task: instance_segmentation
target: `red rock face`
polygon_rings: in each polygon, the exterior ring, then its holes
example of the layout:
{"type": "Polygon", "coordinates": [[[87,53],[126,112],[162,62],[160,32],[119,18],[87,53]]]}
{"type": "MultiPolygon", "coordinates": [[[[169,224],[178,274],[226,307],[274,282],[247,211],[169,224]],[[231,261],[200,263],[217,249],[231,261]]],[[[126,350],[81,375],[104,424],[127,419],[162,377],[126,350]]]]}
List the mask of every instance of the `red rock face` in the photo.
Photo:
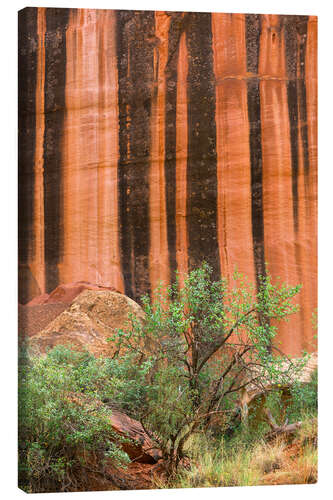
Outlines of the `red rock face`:
{"type": "Polygon", "coordinates": [[[265,271],[265,261],[273,277],[279,276],[290,284],[303,283],[300,314],[280,329],[280,340],[290,355],[297,355],[304,348],[313,350],[311,316],[316,306],[317,283],[317,21],[315,17],[295,16],[119,11],[86,9],[28,8],[19,13],[19,200],[19,299],[24,303],[65,283],[84,281],[114,288],[137,300],[144,293],[151,293],[160,280],[167,283],[173,280],[176,268],[182,273],[207,260],[213,267],[215,276],[231,275],[235,266],[253,281],[265,271]]]}

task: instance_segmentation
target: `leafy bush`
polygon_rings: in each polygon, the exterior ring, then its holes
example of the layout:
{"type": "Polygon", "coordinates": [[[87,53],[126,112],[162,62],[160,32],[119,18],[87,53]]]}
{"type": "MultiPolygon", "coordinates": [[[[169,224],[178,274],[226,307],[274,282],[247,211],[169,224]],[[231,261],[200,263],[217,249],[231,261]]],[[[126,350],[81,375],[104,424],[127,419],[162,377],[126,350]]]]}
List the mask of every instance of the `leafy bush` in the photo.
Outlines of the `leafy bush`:
{"type": "Polygon", "coordinates": [[[104,457],[112,457],[116,466],[128,462],[128,456],[114,443],[119,443],[120,438],[111,432],[109,420],[111,412],[105,405],[101,404],[98,398],[112,383],[105,370],[98,370],[104,364],[87,353],[79,353],[64,347],[57,347],[48,353],[46,357],[28,357],[24,351],[20,354],[19,370],[19,484],[22,489],[32,492],[68,490],[72,488],[75,481],[75,469],[84,463],[86,452],[95,454],[102,461],[104,457]]]}
{"type": "MultiPolygon", "coordinates": [[[[290,287],[280,283],[274,285],[269,275],[260,278],[259,292],[239,272],[234,274],[232,284],[223,278],[219,281],[212,281],[212,269],[205,263],[198,269],[194,270],[185,277],[184,286],[180,288],[178,279],[171,287],[160,287],[154,294],[154,302],[147,296],[141,298],[146,319],[144,323],[131,316],[129,329],[119,331],[109,339],[117,346],[118,369],[124,367],[128,378],[132,372],[131,384],[140,390],[140,405],[132,408],[152,438],[162,450],[169,463],[169,472],[173,473],[186,454],[184,450],[187,440],[214,416],[219,415],[226,424],[234,415],[234,402],[243,389],[251,385],[263,389],[267,383],[286,383],[294,373],[304,365],[303,361],[298,364],[289,364],[274,343],[277,330],[276,322],[299,310],[293,301],[301,286],[290,287]]],[[[129,379],[122,382],[128,387],[129,379]]]]}

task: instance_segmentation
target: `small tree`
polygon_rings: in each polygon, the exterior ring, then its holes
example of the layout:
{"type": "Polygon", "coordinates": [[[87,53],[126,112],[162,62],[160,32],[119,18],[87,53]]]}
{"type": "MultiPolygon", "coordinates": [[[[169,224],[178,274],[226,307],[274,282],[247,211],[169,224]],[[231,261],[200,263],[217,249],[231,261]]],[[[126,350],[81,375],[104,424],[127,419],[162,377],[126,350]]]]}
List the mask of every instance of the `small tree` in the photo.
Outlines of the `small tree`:
{"type": "Polygon", "coordinates": [[[259,292],[237,271],[233,277],[234,286],[224,278],[218,281],[212,281],[212,269],[205,262],[200,268],[192,271],[185,277],[184,286],[180,288],[178,278],[173,285],[166,288],[160,287],[154,294],[154,302],[146,295],[142,299],[146,319],[144,323],[131,316],[129,330],[120,330],[111,339],[117,347],[115,358],[120,365],[127,366],[132,378],[141,378],[141,401],[131,412],[140,419],[145,429],[162,450],[169,463],[169,472],[175,471],[184,456],[184,446],[189,437],[213,415],[218,414],[227,419],[234,413],[234,400],[245,387],[255,386],[263,390],[267,384],[285,383],[299,367],[286,358],[274,343],[277,330],[275,320],[286,319],[299,308],[291,301],[300,289],[299,285],[292,287],[282,284],[273,285],[270,276],[261,277],[259,292]]]}

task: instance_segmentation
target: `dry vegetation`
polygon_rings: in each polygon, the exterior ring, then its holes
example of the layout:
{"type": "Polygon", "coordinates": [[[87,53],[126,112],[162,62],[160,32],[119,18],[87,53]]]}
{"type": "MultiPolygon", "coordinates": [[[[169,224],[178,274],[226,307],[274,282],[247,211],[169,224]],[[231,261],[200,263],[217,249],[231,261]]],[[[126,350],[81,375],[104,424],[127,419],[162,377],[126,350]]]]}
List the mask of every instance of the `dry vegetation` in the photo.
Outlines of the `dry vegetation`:
{"type": "Polygon", "coordinates": [[[247,442],[246,431],[241,432],[237,437],[229,442],[222,440],[218,443],[214,443],[204,435],[193,436],[188,446],[192,457],[192,466],[190,470],[184,470],[169,482],[162,481],[156,478],[155,483],[157,488],[181,488],[266,485],[307,484],[315,483],[317,479],[317,418],[308,417],[304,423],[304,427],[300,429],[290,442],[280,438],[268,443],[259,437],[255,438],[251,442],[247,442]]]}

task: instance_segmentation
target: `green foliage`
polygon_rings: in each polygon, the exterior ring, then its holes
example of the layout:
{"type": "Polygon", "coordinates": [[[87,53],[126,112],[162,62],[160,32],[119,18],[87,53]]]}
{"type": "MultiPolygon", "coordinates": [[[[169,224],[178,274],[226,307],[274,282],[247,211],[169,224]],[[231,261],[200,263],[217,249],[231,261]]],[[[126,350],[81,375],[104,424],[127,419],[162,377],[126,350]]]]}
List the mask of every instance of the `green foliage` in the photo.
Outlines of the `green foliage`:
{"type": "Polygon", "coordinates": [[[297,312],[298,308],[293,301],[301,286],[290,287],[282,283],[273,284],[270,276],[261,277],[259,291],[240,273],[235,272],[231,283],[224,279],[213,282],[212,269],[205,263],[199,268],[194,270],[185,277],[184,286],[180,287],[178,278],[172,286],[159,288],[154,294],[154,302],[146,295],[142,299],[146,320],[142,322],[132,316],[128,330],[120,330],[109,339],[117,346],[118,371],[122,366],[127,377],[122,389],[129,404],[134,402],[134,397],[128,398],[129,383],[136,388],[140,397],[133,411],[169,459],[171,472],[176,469],[181,459],[185,456],[184,447],[189,437],[207,423],[212,416],[219,414],[226,422],[234,417],[234,402],[244,388],[251,385],[262,389],[268,384],[286,383],[294,373],[303,366],[304,361],[294,364],[288,362],[274,342],[278,321],[287,320],[290,314],[297,312]]]}
{"type": "Polygon", "coordinates": [[[318,407],[318,375],[317,370],[313,374],[309,383],[305,384],[294,384],[291,389],[292,402],[293,402],[291,409],[294,413],[296,418],[297,412],[300,414],[304,412],[310,413],[316,415],[318,407]]]}
{"type": "Polygon", "coordinates": [[[276,420],[281,422],[288,418],[289,422],[298,421],[316,416],[318,407],[318,389],[317,370],[312,374],[310,382],[306,383],[295,381],[293,383],[287,390],[275,390],[270,392],[266,397],[266,406],[270,409],[276,420]]]}
{"type": "Polygon", "coordinates": [[[306,383],[295,381],[288,387],[282,389],[278,387],[268,392],[252,402],[251,405],[248,418],[248,425],[242,434],[241,439],[244,443],[247,438],[246,434],[249,433],[252,439],[258,439],[263,438],[270,428],[264,414],[265,407],[269,409],[275,420],[278,425],[283,425],[287,418],[289,423],[300,421],[302,422],[302,429],[306,426],[308,421],[312,421],[317,415],[318,404],[317,391],[317,370],[312,375],[310,382],[306,383]]]}
{"type": "Polygon", "coordinates": [[[103,363],[87,353],[79,353],[64,347],[57,347],[48,353],[46,357],[28,357],[25,352],[21,352],[19,368],[19,482],[21,487],[27,491],[56,491],[69,488],[74,481],[73,472],[77,466],[79,458],[84,461],[85,452],[97,454],[101,458],[112,457],[116,465],[125,464],[129,457],[114,443],[119,443],[120,437],[114,435],[110,429],[109,418],[112,412],[106,406],[101,404],[98,398],[113,385],[109,378],[107,369],[103,369],[103,363]]]}

